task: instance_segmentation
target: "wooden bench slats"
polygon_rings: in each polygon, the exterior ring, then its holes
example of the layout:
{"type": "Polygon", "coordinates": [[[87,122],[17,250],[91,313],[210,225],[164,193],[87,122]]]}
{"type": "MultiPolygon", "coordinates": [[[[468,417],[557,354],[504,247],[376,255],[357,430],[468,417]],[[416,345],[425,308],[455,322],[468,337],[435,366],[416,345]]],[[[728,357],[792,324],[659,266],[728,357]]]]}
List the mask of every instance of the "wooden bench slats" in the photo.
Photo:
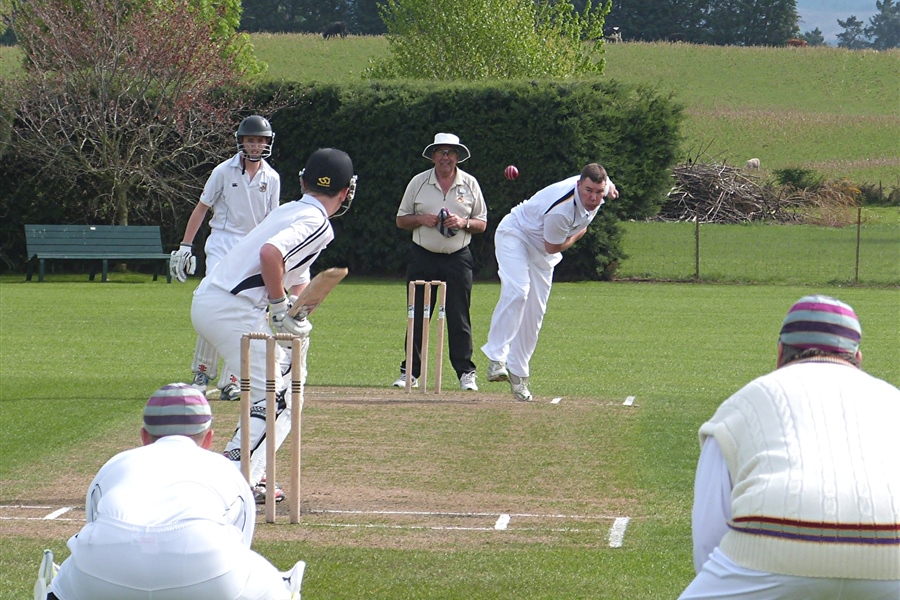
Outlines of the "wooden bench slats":
{"type": "MultiPolygon", "coordinates": [[[[63,259],[102,260],[102,281],[107,281],[108,260],[156,260],[165,261],[165,270],[167,281],[172,282],[168,269],[170,254],[163,252],[159,226],[65,225],[25,225],[26,242],[29,264],[27,272],[27,280],[31,280],[33,270],[32,262],[35,258],[39,264],[39,281],[43,281],[45,260],[52,259],[63,259]]],[[[154,281],[158,276],[158,267],[154,274],[154,281]]],[[[96,268],[89,277],[93,281],[96,268]]]]}

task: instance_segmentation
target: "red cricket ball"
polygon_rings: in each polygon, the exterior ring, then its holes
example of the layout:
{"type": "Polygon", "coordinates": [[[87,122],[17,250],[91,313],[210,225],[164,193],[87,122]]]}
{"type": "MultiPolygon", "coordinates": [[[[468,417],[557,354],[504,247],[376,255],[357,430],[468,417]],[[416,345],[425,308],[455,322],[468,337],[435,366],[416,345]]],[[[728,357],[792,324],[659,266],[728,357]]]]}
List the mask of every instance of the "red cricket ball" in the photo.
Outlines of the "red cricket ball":
{"type": "Polygon", "coordinates": [[[512,165],[508,165],[505,170],[505,177],[509,180],[515,180],[519,176],[519,172],[516,166],[512,165]]]}

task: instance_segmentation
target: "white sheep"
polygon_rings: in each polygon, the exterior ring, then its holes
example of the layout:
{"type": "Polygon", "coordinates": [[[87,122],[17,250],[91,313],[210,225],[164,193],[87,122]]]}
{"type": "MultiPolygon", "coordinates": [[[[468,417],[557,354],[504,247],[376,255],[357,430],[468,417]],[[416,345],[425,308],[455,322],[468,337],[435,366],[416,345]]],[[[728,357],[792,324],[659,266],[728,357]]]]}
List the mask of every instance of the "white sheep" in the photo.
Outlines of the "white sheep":
{"type": "Polygon", "coordinates": [[[746,168],[749,169],[757,169],[757,171],[760,167],[760,160],[757,158],[752,158],[746,161],[746,168]]]}

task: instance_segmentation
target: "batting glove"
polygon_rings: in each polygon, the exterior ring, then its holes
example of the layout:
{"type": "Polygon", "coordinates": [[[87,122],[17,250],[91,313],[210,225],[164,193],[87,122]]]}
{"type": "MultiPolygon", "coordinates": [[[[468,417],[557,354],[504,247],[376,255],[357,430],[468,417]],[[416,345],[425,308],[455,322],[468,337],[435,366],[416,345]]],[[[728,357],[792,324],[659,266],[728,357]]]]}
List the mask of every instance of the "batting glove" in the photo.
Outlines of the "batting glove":
{"type": "Polygon", "coordinates": [[[287,315],[291,306],[286,295],[278,300],[270,300],[269,307],[269,315],[270,327],[274,333],[285,333],[302,338],[307,338],[312,329],[312,325],[306,318],[299,320],[287,315]]]}
{"type": "Polygon", "coordinates": [[[188,275],[194,275],[196,268],[196,259],[192,254],[192,248],[191,244],[181,243],[179,250],[171,252],[170,265],[170,276],[183,284],[186,280],[188,275]]]}

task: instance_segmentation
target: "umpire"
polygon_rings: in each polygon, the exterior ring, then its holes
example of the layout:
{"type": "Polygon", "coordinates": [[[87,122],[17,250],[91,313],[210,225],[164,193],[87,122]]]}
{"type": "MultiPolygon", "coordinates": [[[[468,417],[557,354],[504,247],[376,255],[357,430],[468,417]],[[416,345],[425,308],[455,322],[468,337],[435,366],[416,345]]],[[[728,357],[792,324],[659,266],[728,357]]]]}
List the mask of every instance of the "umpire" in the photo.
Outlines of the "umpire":
{"type": "MultiPolygon", "coordinates": [[[[453,133],[438,133],[421,154],[433,162],[434,167],[415,176],[408,184],[397,213],[396,224],[400,229],[413,231],[406,276],[407,280],[446,281],[446,311],[450,361],[459,378],[461,390],[477,391],[475,365],[472,360],[473,347],[470,318],[470,306],[473,275],[473,260],[469,245],[473,234],[485,232],[487,224],[487,209],[479,183],[474,176],[459,169],[457,165],[470,158],[470,152],[453,133]]],[[[413,364],[410,372],[405,360],[401,363],[400,376],[392,385],[405,388],[407,374],[412,376],[411,387],[417,387],[421,363],[422,307],[425,290],[419,289],[416,294],[416,315],[413,340],[413,364]]],[[[435,307],[436,288],[429,305],[435,307]]]]}

